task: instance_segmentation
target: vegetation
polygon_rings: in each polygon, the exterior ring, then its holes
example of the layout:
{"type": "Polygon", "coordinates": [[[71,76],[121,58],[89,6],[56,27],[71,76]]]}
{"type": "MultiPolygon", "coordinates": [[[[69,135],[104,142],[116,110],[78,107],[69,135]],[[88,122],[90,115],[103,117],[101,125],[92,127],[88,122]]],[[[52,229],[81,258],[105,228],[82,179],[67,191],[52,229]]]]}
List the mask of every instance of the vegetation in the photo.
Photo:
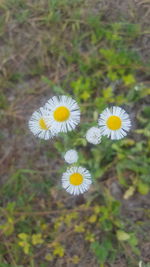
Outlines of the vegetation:
{"type": "Polygon", "coordinates": [[[63,266],[102,267],[137,267],[141,261],[142,267],[150,267],[149,243],[149,228],[150,210],[149,206],[150,170],[150,124],[149,119],[150,109],[149,105],[150,85],[149,78],[150,62],[147,56],[148,46],[143,46],[149,32],[147,20],[136,19],[138,12],[144,12],[147,5],[142,4],[137,7],[128,7],[126,17],[123,9],[119,16],[115,10],[115,3],[104,5],[101,1],[71,0],[6,0],[0,2],[0,12],[1,60],[0,65],[1,73],[0,112],[2,128],[0,136],[2,156],[0,162],[1,167],[0,210],[0,267],[22,267],[26,266],[35,267],[63,266]],[[58,138],[52,141],[44,141],[36,140],[29,131],[27,125],[30,115],[47,101],[52,95],[66,94],[74,97],[80,105],[82,113],[82,121],[77,130],[68,134],[63,134],[58,138]],[[114,104],[122,107],[130,114],[132,121],[132,129],[127,138],[119,141],[112,141],[103,137],[101,144],[94,146],[87,143],[85,137],[86,130],[97,123],[98,115],[106,107],[114,104]],[[62,173],[66,168],[62,155],[70,148],[76,148],[80,154],[79,163],[91,171],[93,178],[93,184],[90,190],[84,196],[74,197],[66,193],[61,187],[60,179],[62,173]],[[132,10],[136,13],[135,20],[132,16],[132,10]]]}

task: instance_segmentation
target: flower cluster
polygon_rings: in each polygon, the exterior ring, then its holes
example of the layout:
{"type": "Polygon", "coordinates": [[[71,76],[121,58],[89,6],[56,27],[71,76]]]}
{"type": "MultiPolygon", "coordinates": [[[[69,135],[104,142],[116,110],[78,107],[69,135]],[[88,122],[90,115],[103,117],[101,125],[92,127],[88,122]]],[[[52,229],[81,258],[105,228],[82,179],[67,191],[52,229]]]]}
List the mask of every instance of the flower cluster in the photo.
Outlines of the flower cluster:
{"type": "Polygon", "coordinates": [[[42,139],[46,140],[58,135],[58,133],[62,132],[66,132],[74,130],[79,123],[80,121],[80,110],[78,105],[75,100],[74,101],[71,97],[65,96],[60,96],[58,97],[54,96],[42,107],[38,110],[34,112],[29,121],[29,127],[32,133],[36,136],[42,139]]]}
{"type": "MultiPolygon", "coordinates": [[[[80,166],[79,167],[75,166],[71,166],[70,169],[69,167],[65,173],[63,173],[62,180],[62,187],[68,192],[71,194],[76,195],[83,193],[88,190],[92,182],[91,175],[89,171],[85,168],[80,166]]],[[[69,164],[73,164],[77,162],[78,160],[78,154],[76,150],[71,149],[66,152],[64,156],[65,161],[69,164]]]]}
{"type": "MultiPolygon", "coordinates": [[[[55,97],[50,98],[48,102],[42,107],[33,113],[29,121],[29,128],[33,134],[41,139],[47,140],[52,138],[57,135],[61,132],[66,132],[74,130],[80,121],[80,110],[78,105],[76,101],[70,97],[62,95],[62,96],[55,97]]],[[[100,144],[102,136],[106,136],[114,140],[118,140],[126,136],[131,127],[131,121],[128,114],[120,107],[114,106],[110,108],[107,108],[100,114],[97,127],[92,127],[87,131],[85,136],[88,142],[95,145],[100,144]]],[[[86,168],[79,166],[73,165],[64,172],[62,176],[62,187],[71,194],[76,195],[83,193],[88,190],[92,182],[91,174],[86,168]]],[[[78,160],[78,154],[76,150],[72,149],[66,152],[64,156],[65,161],[69,164],[76,164],[78,160]]]]}
{"type": "Polygon", "coordinates": [[[123,109],[119,107],[114,106],[110,108],[107,108],[101,113],[99,117],[98,124],[99,128],[97,127],[92,127],[88,130],[86,134],[86,138],[89,143],[95,144],[99,144],[101,141],[101,137],[104,136],[110,137],[113,140],[117,140],[121,139],[125,136],[126,136],[131,127],[131,121],[128,114],[123,109]]]}

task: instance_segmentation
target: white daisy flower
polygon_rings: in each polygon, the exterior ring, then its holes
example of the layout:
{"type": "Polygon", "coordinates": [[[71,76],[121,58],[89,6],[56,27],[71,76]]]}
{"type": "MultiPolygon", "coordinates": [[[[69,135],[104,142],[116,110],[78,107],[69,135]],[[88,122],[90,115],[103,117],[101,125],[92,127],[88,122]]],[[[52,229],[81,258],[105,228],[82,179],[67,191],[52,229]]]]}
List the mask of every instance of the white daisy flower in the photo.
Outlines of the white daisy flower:
{"type": "Polygon", "coordinates": [[[99,128],[95,127],[91,127],[90,130],[89,128],[86,134],[86,138],[88,142],[95,145],[100,143],[101,141],[101,130],[99,128]]]}
{"type": "Polygon", "coordinates": [[[98,123],[100,127],[101,131],[101,134],[111,138],[113,140],[117,139],[118,140],[122,138],[128,134],[126,133],[130,130],[131,126],[131,121],[128,114],[123,109],[119,107],[114,106],[109,109],[110,108],[106,108],[100,115],[100,117],[98,123]]]}
{"type": "Polygon", "coordinates": [[[50,125],[47,124],[48,119],[49,115],[49,112],[45,109],[41,107],[41,108],[33,113],[30,119],[28,124],[29,126],[29,128],[33,134],[41,139],[43,139],[47,140],[53,137],[53,136],[57,134],[53,131],[51,129],[50,125]]]}
{"type": "Polygon", "coordinates": [[[83,193],[88,190],[92,182],[91,175],[89,171],[85,168],[81,167],[72,167],[68,169],[67,170],[64,174],[63,172],[62,181],[62,187],[69,193],[74,195],[78,195],[83,193]]]}
{"type": "Polygon", "coordinates": [[[80,120],[80,110],[78,105],[75,100],[74,101],[71,97],[65,96],[60,96],[58,97],[54,96],[46,103],[45,108],[49,110],[50,111],[49,122],[52,127],[57,133],[60,132],[64,132],[71,131],[79,124],[80,120]]]}
{"type": "Polygon", "coordinates": [[[65,153],[64,158],[67,163],[72,164],[77,162],[78,158],[78,154],[76,150],[70,149],[72,150],[69,150],[65,153]]]}

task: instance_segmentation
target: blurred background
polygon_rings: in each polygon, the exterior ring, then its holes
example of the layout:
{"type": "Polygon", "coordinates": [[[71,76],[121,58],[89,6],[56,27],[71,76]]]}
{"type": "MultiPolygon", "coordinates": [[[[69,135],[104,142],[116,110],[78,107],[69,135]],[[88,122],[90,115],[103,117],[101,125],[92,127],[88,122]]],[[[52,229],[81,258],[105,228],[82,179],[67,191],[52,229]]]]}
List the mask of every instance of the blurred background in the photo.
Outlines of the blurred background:
{"type": "Polygon", "coordinates": [[[150,45],[150,0],[144,0],[5,0],[0,0],[0,116],[1,122],[0,143],[0,174],[0,267],[48,267],[52,266],[61,267],[150,267],[150,261],[150,196],[149,192],[150,182],[150,45]],[[70,95],[79,103],[82,113],[81,123],[75,132],[61,135],[52,141],[42,141],[34,137],[28,128],[28,121],[33,112],[43,105],[52,95],[70,95]],[[100,144],[96,146],[88,144],[84,136],[88,128],[97,124],[98,115],[107,107],[113,105],[121,106],[129,113],[132,121],[132,129],[127,137],[119,141],[114,141],[104,138],[100,144]],[[91,172],[94,180],[90,190],[82,196],[78,197],[71,196],[61,188],[61,177],[67,166],[62,158],[67,149],[76,149],[79,153],[79,162],[91,172]]]}

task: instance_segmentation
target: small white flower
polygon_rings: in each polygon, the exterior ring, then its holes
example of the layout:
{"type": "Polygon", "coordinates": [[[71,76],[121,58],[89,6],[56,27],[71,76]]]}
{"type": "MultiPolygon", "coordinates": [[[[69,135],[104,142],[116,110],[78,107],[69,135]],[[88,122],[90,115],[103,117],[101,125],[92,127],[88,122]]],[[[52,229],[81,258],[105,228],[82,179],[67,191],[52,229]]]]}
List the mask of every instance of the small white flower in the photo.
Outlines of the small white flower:
{"type": "Polygon", "coordinates": [[[67,163],[72,164],[77,162],[78,158],[78,154],[76,150],[70,149],[72,150],[69,150],[65,153],[64,158],[67,163]]]}
{"type": "Polygon", "coordinates": [[[100,143],[101,141],[101,130],[99,128],[95,127],[91,127],[90,130],[89,128],[86,134],[86,138],[88,142],[95,145],[100,143]]]}
{"type": "Polygon", "coordinates": [[[80,110],[78,105],[75,100],[74,101],[71,97],[65,96],[64,95],[62,96],[57,97],[55,96],[53,97],[46,103],[45,108],[49,110],[47,111],[50,111],[49,122],[51,126],[57,133],[62,132],[66,132],[71,131],[79,124],[80,120],[80,110]]]}
{"type": "Polygon", "coordinates": [[[63,173],[62,180],[62,187],[69,193],[74,195],[78,195],[83,193],[88,190],[92,182],[91,175],[89,171],[85,168],[81,167],[71,167],[70,169],[69,167],[65,173],[63,173]]]}
{"type": "Polygon", "coordinates": [[[114,106],[109,109],[110,108],[106,108],[100,115],[100,117],[98,123],[100,127],[101,130],[101,134],[111,138],[113,140],[117,139],[117,140],[122,138],[128,134],[126,133],[130,130],[131,126],[131,121],[128,114],[123,109],[119,107],[114,106]]]}
{"type": "Polygon", "coordinates": [[[41,139],[43,139],[47,140],[51,138],[57,134],[53,131],[51,129],[50,124],[48,127],[47,121],[49,116],[49,112],[43,108],[41,106],[41,108],[33,113],[30,119],[28,124],[29,126],[29,128],[33,134],[41,139]]]}

